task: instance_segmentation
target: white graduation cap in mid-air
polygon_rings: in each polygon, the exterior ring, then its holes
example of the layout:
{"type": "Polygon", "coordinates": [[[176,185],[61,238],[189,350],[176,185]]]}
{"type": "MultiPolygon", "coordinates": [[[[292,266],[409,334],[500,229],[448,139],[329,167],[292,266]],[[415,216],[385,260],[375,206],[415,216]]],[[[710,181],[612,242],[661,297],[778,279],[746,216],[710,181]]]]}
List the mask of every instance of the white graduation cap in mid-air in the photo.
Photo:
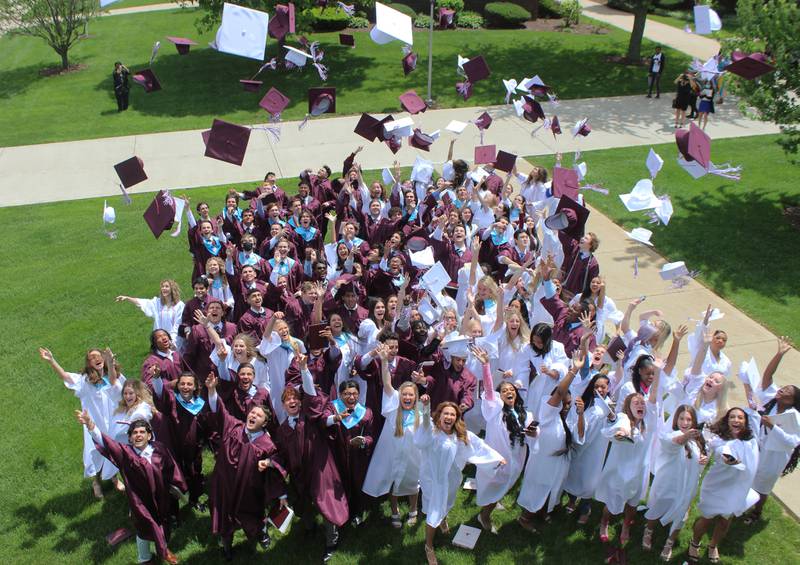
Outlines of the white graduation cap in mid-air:
{"type": "Polygon", "coordinates": [[[625,232],[629,238],[649,246],[653,246],[649,239],[652,235],[652,231],[642,228],[638,227],[633,229],[629,232],[625,232]]]}
{"type": "Polygon", "coordinates": [[[456,120],[452,120],[446,127],[445,129],[456,134],[462,133],[468,124],[464,122],[456,120]]]}
{"type": "Polygon", "coordinates": [[[433,175],[434,167],[432,162],[418,156],[413,165],[410,179],[416,182],[429,183],[433,175]]]}
{"type": "Polygon", "coordinates": [[[387,134],[396,138],[413,136],[413,131],[414,123],[413,119],[409,117],[405,117],[398,120],[391,121],[384,124],[384,128],[387,134]]]}
{"type": "Polygon", "coordinates": [[[695,32],[702,35],[707,35],[715,31],[718,31],[722,29],[722,23],[718,14],[708,5],[695,5],[694,10],[695,32]]]}
{"type": "Polygon", "coordinates": [[[652,179],[654,179],[663,166],[664,161],[651,147],[646,160],[646,165],[650,173],[652,179]]]}
{"type": "Polygon", "coordinates": [[[287,51],[285,58],[286,61],[290,62],[296,66],[301,67],[305,66],[308,60],[313,58],[311,54],[296,48],[288,45],[284,45],[284,47],[287,51]]]}
{"type": "Polygon", "coordinates": [[[408,45],[413,45],[413,26],[411,17],[379,2],[375,2],[375,25],[370,32],[370,37],[375,43],[382,44],[386,44],[397,39],[408,45]]]}
{"type": "Polygon", "coordinates": [[[630,193],[624,194],[620,194],[619,196],[628,211],[634,212],[658,207],[662,202],[656,197],[653,191],[653,182],[649,179],[641,179],[636,184],[630,193]]]}
{"type": "Polygon", "coordinates": [[[221,52],[263,61],[264,60],[268,29],[269,18],[268,13],[232,4],[225,3],[223,7],[222,22],[217,32],[214,42],[210,44],[211,47],[221,52]]]}

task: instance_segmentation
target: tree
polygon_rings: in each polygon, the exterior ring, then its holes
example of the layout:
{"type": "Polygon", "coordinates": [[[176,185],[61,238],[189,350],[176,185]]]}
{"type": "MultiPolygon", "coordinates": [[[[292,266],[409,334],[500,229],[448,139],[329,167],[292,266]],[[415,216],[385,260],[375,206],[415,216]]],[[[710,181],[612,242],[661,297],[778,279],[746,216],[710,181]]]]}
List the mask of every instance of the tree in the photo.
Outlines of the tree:
{"type": "Polygon", "coordinates": [[[641,58],[641,46],[645,28],[648,12],[652,5],[652,0],[627,0],[626,3],[634,16],[634,20],[631,32],[626,59],[630,62],[638,62],[641,58]]]}
{"type": "MultiPolygon", "coordinates": [[[[226,0],[198,0],[199,7],[203,9],[206,13],[197,23],[198,30],[207,31],[211,29],[220,22],[222,13],[223,5],[226,0]]],[[[266,12],[272,16],[275,10],[274,9],[277,4],[288,4],[288,0],[236,0],[236,4],[242,6],[266,12]]],[[[302,10],[309,8],[316,3],[311,0],[292,0],[298,15],[299,21],[302,10]]]]}
{"type": "Polygon", "coordinates": [[[740,96],[742,109],[752,114],[754,109],[760,119],[780,124],[785,137],[780,142],[786,152],[796,154],[800,146],[800,103],[797,99],[800,95],[800,9],[794,0],[738,0],[737,16],[741,36],[724,42],[724,49],[727,53],[736,48],[748,54],[756,51],[765,53],[776,70],[753,80],[745,80],[729,73],[725,74],[725,80],[730,82],[731,89],[740,96]]]}
{"type": "Polygon", "coordinates": [[[68,53],[75,43],[81,39],[85,26],[89,19],[95,16],[98,10],[98,0],[0,0],[0,20],[10,33],[41,38],[57,53],[61,56],[61,67],[66,70],[69,66],[68,53]]]}

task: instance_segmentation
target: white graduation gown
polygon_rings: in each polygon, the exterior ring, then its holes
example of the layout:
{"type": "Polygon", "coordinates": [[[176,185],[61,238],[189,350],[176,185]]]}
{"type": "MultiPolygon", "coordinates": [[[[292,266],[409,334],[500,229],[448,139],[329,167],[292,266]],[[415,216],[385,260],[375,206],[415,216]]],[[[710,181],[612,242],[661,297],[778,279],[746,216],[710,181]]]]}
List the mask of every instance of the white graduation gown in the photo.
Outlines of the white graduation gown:
{"type": "Polygon", "coordinates": [[[124,445],[128,443],[128,437],[127,433],[131,423],[137,420],[143,420],[150,422],[153,416],[152,407],[145,402],[140,402],[131,413],[119,412],[115,412],[111,427],[111,432],[110,436],[118,442],[124,445]]]}
{"type": "MultiPolygon", "coordinates": [[[[500,501],[516,483],[523,469],[528,449],[526,442],[516,442],[512,447],[506,425],[503,419],[503,401],[497,392],[491,401],[483,398],[481,409],[486,422],[486,433],[485,440],[487,444],[501,455],[508,463],[496,470],[484,467],[478,469],[476,473],[477,488],[476,499],[477,506],[483,506],[500,501]]],[[[533,420],[532,414],[527,411],[524,428],[533,420]]]]}
{"type": "Polygon", "coordinates": [[[585,429],[583,442],[575,446],[566,480],[564,484],[564,490],[573,496],[584,499],[589,499],[593,497],[600,475],[598,471],[602,466],[606,450],[608,446],[608,439],[601,433],[606,421],[606,417],[602,410],[595,402],[590,407],[584,411],[584,421],[585,429]]]}
{"type": "Polygon", "coordinates": [[[461,484],[463,468],[468,463],[475,464],[478,468],[485,467],[491,469],[498,465],[503,458],[475,434],[467,432],[468,440],[466,444],[458,439],[455,434],[447,434],[435,428],[429,419],[426,424],[425,418],[415,434],[415,442],[421,453],[422,459],[420,475],[420,481],[422,488],[422,510],[426,515],[426,523],[433,528],[438,527],[455,503],[457,492],[461,484]]]}
{"type": "Polygon", "coordinates": [[[717,516],[728,517],[732,515],[739,516],[758,500],[758,494],[751,488],[758,465],[759,456],[757,439],[755,437],[747,441],[737,440],[725,440],[716,436],[708,444],[709,453],[713,455],[713,464],[703,480],[697,509],[703,517],[710,518],[717,516]],[[735,465],[728,465],[723,461],[722,452],[729,452],[741,462],[735,465]]]}
{"type": "MultiPolygon", "coordinates": [[[[759,460],[756,474],[753,481],[753,488],[756,492],[766,495],[771,493],[774,486],[789,461],[794,450],[800,443],[800,435],[788,433],[775,424],[770,430],[762,424],[759,435],[759,460]]],[[[768,415],[777,415],[777,404],[770,411],[768,415]]],[[[796,414],[796,410],[792,408],[784,412],[796,414]]]]}
{"type": "Polygon", "coordinates": [[[553,390],[564,377],[570,365],[570,361],[565,352],[563,344],[553,339],[550,351],[542,356],[536,354],[533,349],[529,349],[528,361],[536,371],[536,377],[529,383],[526,401],[526,408],[533,413],[535,419],[539,418],[538,411],[542,398],[549,398],[553,390]],[[541,373],[542,366],[556,370],[559,375],[557,380],[541,373]]]}
{"type": "MultiPolygon", "coordinates": [[[[273,331],[270,336],[264,335],[259,345],[259,352],[267,361],[268,376],[270,395],[273,400],[273,408],[278,422],[283,423],[287,417],[281,400],[286,381],[285,377],[286,371],[294,357],[294,350],[288,350],[280,346],[282,342],[277,332],[273,331]]],[[[291,338],[302,354],[306,353],[303,343],[295,338],[291,338]]]]}
{"type": "Polygon", "coordinates": [[[371,459],[362,489],[364,493],[377,498],[390,492],[396,496],[415,495],[419,489],[419,482],[421,454],[414,441],[414,425],[403,427],[403,435],[399,437],[395,436],[395,429],[397,413],[400,408],[399,393],[395,390],[392,395],[382,394],[382,414],[385,418],[382,430],[371,459]]]}
{"type": "Polygon", "coordinates": [[[161,329],[167,331],[171,336],[172,341],[177,343],[178,333],[178,328],[181,322],[184,307],[184,303],[181,301],[174,305],[169,306],[162,303],[158,296],[148,300],[144,299],[139,299],[139,307],[144,314],[153,320],[153,330],[161,329]]]}
{"type": "MultiPolygon", "coordinates": [[[[66,388],[70,389],[81,402],[81,409],[86,411],[95,423],[100,432],[109,435],[115,418],[114,414],[121,399],[121,394],[125,379],[124,375],[119,375],[115,384],[100,388],[89,382],[85,374],[68,373],[71,382],[64,382],[66,388]]],[[[83,453],[84,477],[96,476],[99,472],[102,480],[107,480],[113,477],[117,472],[117,468],[99,453],[95,446],[93,439],[84,426],[83,428],[84,444],[83,453]]]]}

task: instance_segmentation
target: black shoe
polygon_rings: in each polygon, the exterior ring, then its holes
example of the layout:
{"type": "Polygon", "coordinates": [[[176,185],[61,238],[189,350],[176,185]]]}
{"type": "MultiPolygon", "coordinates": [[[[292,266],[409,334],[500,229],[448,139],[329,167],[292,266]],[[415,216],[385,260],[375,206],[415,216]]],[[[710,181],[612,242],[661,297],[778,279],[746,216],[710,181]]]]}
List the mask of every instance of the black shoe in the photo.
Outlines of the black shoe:
{"type": "Polygon", "coordinates": [[[650,94],[646,95],[646,98],[652,98],[652,96],[653,95],[650,94]]]}
{"type": "Polygon", "coordinates": [[[262,549],[267,550],[270,546],[271,542],[271,538],[268,533],[264,533],[262,537],[258,542],[262,549]]]}
{"type": "Polygon", "coordinates": [[[333,556],[333,555],[337,549],[338,545],[334,545],[332,546],[327,546],[325,549],[323,556],[323,563],[326,563],[330,561],[333,556]]]}

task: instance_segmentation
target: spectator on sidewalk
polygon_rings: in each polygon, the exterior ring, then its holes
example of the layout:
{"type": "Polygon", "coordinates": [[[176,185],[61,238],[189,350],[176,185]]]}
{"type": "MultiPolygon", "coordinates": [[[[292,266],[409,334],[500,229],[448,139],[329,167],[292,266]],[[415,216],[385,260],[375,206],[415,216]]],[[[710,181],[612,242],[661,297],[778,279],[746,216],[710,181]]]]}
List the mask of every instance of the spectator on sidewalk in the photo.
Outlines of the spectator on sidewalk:
{"type": "Polygon", "coordinates": [[[660,98],[660,79],[666,64],[666,58],[660,46],[656,46],[654,54],[650,56],[649,60],[648,79],[648,91],[647,98],[652,98],[653,87],[655,86],[656,92],[656,98],[660,98]]]}

